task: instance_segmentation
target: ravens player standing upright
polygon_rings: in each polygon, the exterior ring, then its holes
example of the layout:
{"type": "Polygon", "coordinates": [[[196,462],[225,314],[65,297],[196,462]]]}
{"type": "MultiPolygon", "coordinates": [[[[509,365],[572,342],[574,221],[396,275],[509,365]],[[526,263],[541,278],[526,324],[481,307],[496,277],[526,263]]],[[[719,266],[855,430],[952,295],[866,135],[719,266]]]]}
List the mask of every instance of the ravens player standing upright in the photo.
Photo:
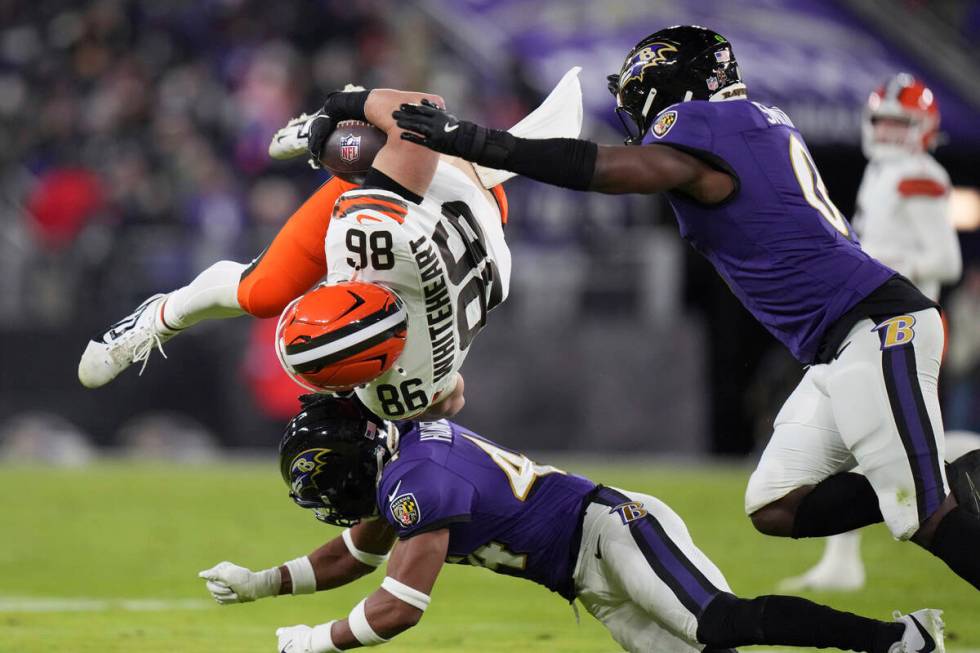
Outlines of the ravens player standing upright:
{"type": "Polygon", "coordinates": [[[897,539],[911,539],[943,560],[956,573],[980,589],[980,559],[971,553],[980,542],[980,522],[951,496],[943,465],[944,436],[936,387],[944,334],[937,306],[906,279],[862,251],[843,214],[834,206],[799,131],[781,109],[749,100],[730,43],[721,35],[699,26],[674,26],[649,35],[631,50],[619,72],[608,79],[629,137],[626,146],[602,146],[580,139],[527,140],[468,122],[430,106],[403,105],[394,115],[406,138],[445,153],[563,187],[607,193],[667,193],[684,238],[708,259],[746,308],[809,369],[776,418],[774,433],[747,487],[746,510],[756,527],[765,534],[798,537],[825,536],[884,521],[897,539]],[[859,465],[863,475],[850,472],[859,465]]]}

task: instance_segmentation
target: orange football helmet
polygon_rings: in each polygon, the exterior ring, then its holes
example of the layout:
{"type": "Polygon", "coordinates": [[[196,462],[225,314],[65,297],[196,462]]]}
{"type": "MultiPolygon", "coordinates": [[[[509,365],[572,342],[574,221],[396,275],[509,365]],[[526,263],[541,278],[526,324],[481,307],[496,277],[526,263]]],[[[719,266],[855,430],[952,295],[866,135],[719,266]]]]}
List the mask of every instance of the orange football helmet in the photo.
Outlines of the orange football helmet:
{"type": "Polygon", "coordinates": [[[931,90],[920,80],[906,73],[901,73],[894,76],[870,95],[864,114],[862,129],[862,144],[865,155],[870,159],[875,157],[930,150],[938,144],[940,117],[938,104],[931,90]]]}
{"type": "Polygon", "coordinates": [[[404,349],[407,330],[407,310],[397,295],[380,284],[350,281],[341,283],[320,285],[290,303],[281,314],[276,333],[276,351],[285,370],[300,385],[315,392],[344,391],[373,380],[391,368],[404,349]]]}

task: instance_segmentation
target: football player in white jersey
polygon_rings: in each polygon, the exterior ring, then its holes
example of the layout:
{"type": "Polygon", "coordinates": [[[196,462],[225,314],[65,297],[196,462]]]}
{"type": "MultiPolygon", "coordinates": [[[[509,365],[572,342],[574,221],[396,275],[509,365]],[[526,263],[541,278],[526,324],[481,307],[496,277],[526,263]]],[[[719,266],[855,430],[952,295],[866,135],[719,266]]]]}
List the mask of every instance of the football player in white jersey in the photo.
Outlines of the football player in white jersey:
{"type": "MultiPolygon", "coordinates": [[[[940,120],[939,107],[930,89],[920,80],[903,73],[894,76],[870,95],[863,119],[862,148],[868,161],[858,193],[856,214],[852,222],[860,237],[862,248],[877,259],[907,277],[928,297],[938,301],[941,284],[956,283],[961,274],[962,262],[958,239],[949,215],[950,180],[946,171],[930,153],[937,144],[940,120]]],[[[785,592],[805,589],[851,591],[864,587],[865,572],[860,552],[860,534],[856,531],[828,538],[823,557],[817,565],[802,575],[785,580],[780,586],[785,592]]],[[[954,460],[951,451],[963,452],[977,448],[975,441],[951,442],[951,434],[947,433],[947,460],[954,460]]]]}
{"type": "MultiPolygon", "coordinates": [[[[410,316],[407,344],[396,367],[370,387],[357,390],[365,404],[386,418],[415,416],[429,409],[428,416],[452,415],[462,407],[462,377],[457,374],[469,343],[485,322],[486,311],[505,299],[509,283],[510,258],[500,223],[506,222],[506,200],[500,184],[515,175],[436,154],[400,138],[390,114],[401,102],[443,102],[438,96],[381,89],[367,91],[349,88],[331,95],[324,111],[292,121],[274,136],[269,155],[282,159],[305,155],[311,131],[325,137],[324,125],[348,119],[366,119],[390,136],[377,157],[364,189],[335,177],[326,183],[290,217],[268,249],[249,265],[220,260],[180,290],[154,296],[89,343],[79,364],[79,380],[89,388],[101,387],[137,361],[145,366],[152,351],[183,330],[203,320],[248,315],[267,318],[275,316],[329,272],[331,281],[350,279],[387,284],[407,304],[410,316]],[[363,248],[367,263],[358,262],[357,246],[373,247],[370,234],[385,231],[391,236],[391,260],[363,248]],[[377,388],[398,388],[398,396],[377,388]]],[[[567,73],[540,107],[512,128],[513,133],[533,138],[578,135],[583,114],[577,67],[567,73]]]]}
{"type": "MultiPolygon", "coordinates": [[[[406,160],[416,174],[415,187],[398,187],[396,171],[384,160],[388,144],[379,153],[363,187],[345,192],[337,201],[326,240],[327,281],[318,291],[345,294],[348,287],[334,284],[349,281],[378,284],[401,299],[408,313],[405,346],[395,366],[356,390],[358,397],[374,414],[391,419],[409,419],[438,401],[453,414],[462,406],[462,382],[458,372],[473,339],[486,323],[487,313],[505,299],[509,289],[511,258],[504,238],[501,209],[493,195],[481,186],[471,165],[458,159],[435,158],[430,184],[418,174],[419,162],[406,160]]],[[[295,380],[306,386],[293,369],[293,359],[316,366],[305,351],[292,355],[280,342],[280,358],[295,380]]],[[[321,348],[323,362],[336,355],[329,346],[321,348]]]]}

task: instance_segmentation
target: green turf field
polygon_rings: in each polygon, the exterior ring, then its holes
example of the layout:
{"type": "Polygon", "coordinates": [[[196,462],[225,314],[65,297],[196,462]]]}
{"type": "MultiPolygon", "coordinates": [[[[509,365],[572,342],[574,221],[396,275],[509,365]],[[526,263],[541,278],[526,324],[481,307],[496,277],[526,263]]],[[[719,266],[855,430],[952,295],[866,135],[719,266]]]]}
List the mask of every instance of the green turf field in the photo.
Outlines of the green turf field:
{"type": "MultiPolygon", "coordinates": [[[[76,471],[0,466],[0,653],[65,652],[227,653],[275,651],[275,628],[284,625],[317,623],[342,616],[380,581],[380,573],[341,590],[312,596],[284,597],[222,608],[211,602],[196,572],[226,558],[254,569],[273,565],[310,551],[337,532],[291,504],[271,458],[268,464],[230,464],[201,468],[114,462],[76,471]]],[[[451,565],[442,572],[429,610],[419,626],[385,647],[384,651],[533,652],[598,652],[619,650],[603,629],[586,614],[578,624],[570,606],[541,587],[479,569],[451,565]]],[[[755,533],[742,513],[742,494],[747,470],[653,466],[570,467],[607,483],[660,496],[685,518],[694,538],[724,571],[736,592],[748,596],[771,592],[778,579],[801,571],[820,554],[820,543],[770,539],[755,533]]],[[[855,595],[811,595],[814,599],[879,618],[888,618],[893,609],[945,608],[949,646],[953,650],[980,649],[980,596],[933,558],[913,545],[894,543],[882,527],[867,530],[864,545],[868,567],[868,589],[855,595]]]]}

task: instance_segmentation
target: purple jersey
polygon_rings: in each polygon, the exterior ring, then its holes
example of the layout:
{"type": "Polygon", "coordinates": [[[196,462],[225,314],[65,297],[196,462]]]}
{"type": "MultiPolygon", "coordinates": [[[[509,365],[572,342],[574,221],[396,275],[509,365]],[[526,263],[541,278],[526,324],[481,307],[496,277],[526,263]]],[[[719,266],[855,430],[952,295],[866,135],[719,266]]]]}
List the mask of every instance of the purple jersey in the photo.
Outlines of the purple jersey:
{"type": "Polygon", "coordinates": [[[448,527],[450,535],[447,562],[474,565],[537,582],[571,600],[573,595],[572,580],[584,498],[596,485],[590,481],[549,466],[536,465],[523,455],[501,447],[452,422],[444,420],[433,422],[406,422],[399,424],[400,440],[396,455],[384,468],[377,496],[379,511],[403,539],[421,533],[448,527]]]}
{"type": "Polygon", "coordinates": [[[827,330],[855,305],[896,273],[862,251],[846,219],[834,206],[799,132],[782,110],[746,100],[718,102],[692,101],[671,106],[658,116],[643,144],[668,144],[691,153],[736,176],[738,186],[732,197],[719,205],[706,206],[676,191],[667,194],[677,217],[682,236],[707,257],[745,307],[803,363],[812,363],[827,330]]]}

